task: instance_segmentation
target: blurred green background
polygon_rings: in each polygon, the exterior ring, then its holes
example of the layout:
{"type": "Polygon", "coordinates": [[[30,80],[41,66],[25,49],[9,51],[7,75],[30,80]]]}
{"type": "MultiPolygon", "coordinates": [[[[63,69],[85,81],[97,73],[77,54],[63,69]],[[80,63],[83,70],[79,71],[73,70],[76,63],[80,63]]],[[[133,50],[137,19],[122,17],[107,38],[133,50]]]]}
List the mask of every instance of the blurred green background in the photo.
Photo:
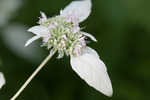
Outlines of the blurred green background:
{"type": "MultiPolygon", "coordinates": [[[[94,89],[90,87],[82,80],[78,76],[71,68],[69,57],[64,57],[63,59],[57,60],[55,55],[48,63],[40,72],[26,89],[22,93],[17,100],[150,100],[150,45],[149,47],[150,39],[150,0],[93,0],[92,14],[90,15],[88,19],[81,24],[81,27],[85,27],[84,31],[88,32],[92,34],[97,38],[98,42],[96,43],[92,42],[88,45],[95,49],[99,54],[101,58],[107,66],[108,72],[112,81],[114,92],[113,97],[109,98],[98,92],[94,89]]],[[[69,4],[73,0],[0,0],[0,72],[4,73],[7,83],[0,91],[0,100],[9,100],[25,81],[30,75],[37,67],[43,59],[47,56],[49,52],[44,48],[40,48],[40,41],[35,42],[27,48],[24,48],[25,41],[33,35],[25,31],[32,26],[37,25],[38,18],[40,15],[40,11],[44,12],[50,17],[59,14],[59,11],[69,4]]]]}

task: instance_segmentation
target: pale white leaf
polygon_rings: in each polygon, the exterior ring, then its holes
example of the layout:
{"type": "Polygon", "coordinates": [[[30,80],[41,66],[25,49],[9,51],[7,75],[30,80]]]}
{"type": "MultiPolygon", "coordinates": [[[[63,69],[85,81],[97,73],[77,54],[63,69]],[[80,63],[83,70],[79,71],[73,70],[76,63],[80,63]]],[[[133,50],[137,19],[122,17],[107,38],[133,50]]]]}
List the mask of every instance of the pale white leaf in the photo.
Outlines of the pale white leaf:
{"type": "Polygon", "coordinates": [[[38,35],[34,36],[26,42],[25,47],[26,47],[34,41],[40,38],[40,36],[36,36],[38,35]]]}
{"type": "Polygon", "coordinates": [[[97,42],[96,38],[92,35],[88,33],[84,32],[81,32],[82,34],[88,37],[92,40],[96,42],[97,42]]]}
{"type": "MultiPolygon", "coordinates": [[[[85,51],[84,49],[84,53],[87,53],[99,58],[99,56],[95,50],[89,47],[86,47],[85,51]]],[[[105,70],[107,69],[105,68],[104,66],[105,70]]]]}
{"type": "Polygon", "coordinates": [[[71,64],[74,71],[87,83],[91,86],[97,90],[101,92],[107,96],[112,96],[113,92],[111,82],[107,72],[106,67],[102,60],[101,61],[97,53],[92,49],[88,47],[87,47],[84,52],[83,55],[77,57],[71,56],[71,64]]]}
{"type": "Polygon", "coordinates": [[[47,28],[43,26],[34,26],[29,29],[28,30],[28,31],[40,36],[42,36],[49,33],[49,32],[48,28],[47,28]]]}
{"type": "Polygon", "coordinates": [[[91,5],[91,0],[82,0],[78,1],[74,1],[69,4],[65,9],[61,11],[61,15],[65,16],[72,15],[77,17],[79,21],[80,22],[84,21],[90,14],[91,13],[91,9],[92,3],[91,5]]]}
{"type": "Polygon", "coordinates": [[[3,73],[0,72],[0,90],[3,86],[3,84],[4,86],[6,82],[4,77],[3,73]]]}
{"type": "Polygon", "coordinates": [[[41,11],[40,10],[41,17],[45,20],[47,20],[47,17],[45,13],[41,11]]]}

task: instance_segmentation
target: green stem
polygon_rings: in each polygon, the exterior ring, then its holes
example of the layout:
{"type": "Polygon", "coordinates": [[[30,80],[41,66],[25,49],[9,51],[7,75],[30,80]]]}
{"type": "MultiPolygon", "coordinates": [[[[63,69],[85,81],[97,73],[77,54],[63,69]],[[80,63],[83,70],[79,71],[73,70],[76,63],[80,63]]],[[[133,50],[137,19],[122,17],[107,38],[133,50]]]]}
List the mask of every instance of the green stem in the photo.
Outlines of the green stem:
{"type": "Polygon", "coordinates": [[[21,87],[17,92],[10,100],[15,100],[22,92],[27,86],[31,81],[38,73],[44,66],[51,58],[55,53],[50,53],[45,59],[38,67],[27,80],[21,87]]]}

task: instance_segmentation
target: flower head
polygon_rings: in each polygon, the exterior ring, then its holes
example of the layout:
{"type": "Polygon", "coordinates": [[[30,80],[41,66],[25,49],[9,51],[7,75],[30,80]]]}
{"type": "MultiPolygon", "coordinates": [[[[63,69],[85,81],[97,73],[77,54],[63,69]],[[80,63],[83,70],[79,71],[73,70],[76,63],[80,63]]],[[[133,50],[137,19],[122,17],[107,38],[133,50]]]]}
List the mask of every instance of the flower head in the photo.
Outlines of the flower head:
{"type": "Polygon", "coordinates": [[[89,37],[93,40],[96,41],[96,40],[93,36],[81,31],[81,29],[79,25],[80,22],[86,19],[89,15],[91,11],[91,1],[89,0],[85,0],[81,1],[75,1],[73,2],[63,10],[61,10],[60,15],[54,16],[56,17],[46,18],[48,17],[44,14],[46,13],[41,12],[41,17],[39,17],[39,24],[38,26],[34,26],[27,31],[31,32],[36,35],[30,39],[29,39],[25,45],[26,46],[27,46],[35,40],[42,38],[43,39],[43,43],[42,46],[46,46],[49,49],[54,49],[58,51],[59,55],[59,57],[57,58],[62,58],[63,56],[60,57],[60,55],[65,55],[63,54],[70,55],[75,55],[73,56],[81,55],[82,53],[82,49],[86,47],[86,42],[85,37],[89,37]],[[82,9],[85,11],[83,11],[78,8],[79,4],[83,4],[82,9]],[[77,8],[79,9],[76,9],[77,8]]]}
{"type": "Polygon", "coordinates": [[[61,10],[59,15],[49,18],[42,12],[41,11],[41,16],[39,21],[39,25],[31,27],[28,31],[36,35],[30,39],[26,42],[25,46],[27,46],[34,41],[40,38],[44,39],[43,40],[42,46],[46,46],[49,50],[50,48],[50,53],[53,53],[53,51],[58,51],[58,58],[62,58],[65,55],[69,56],[70,54],[71,60],[71,64],[74,71],[77,72],[80,77],[84,80],[91,86],[108,96],[112,96],[112,89],[111,82],[107,73],[107,71],[105,65],[100,59],[96,51],[87,46],[86,41],[86,37],[88,37],[92,40],[96,42],[97,41],[94,36],[88,33],[81,31],[83,30],[79,27],[80,22],[84,21],[90,14],[91,10],[91,0],[83,0],[79,1],[74,1],[67,6],[64,10],[61,10]]]}

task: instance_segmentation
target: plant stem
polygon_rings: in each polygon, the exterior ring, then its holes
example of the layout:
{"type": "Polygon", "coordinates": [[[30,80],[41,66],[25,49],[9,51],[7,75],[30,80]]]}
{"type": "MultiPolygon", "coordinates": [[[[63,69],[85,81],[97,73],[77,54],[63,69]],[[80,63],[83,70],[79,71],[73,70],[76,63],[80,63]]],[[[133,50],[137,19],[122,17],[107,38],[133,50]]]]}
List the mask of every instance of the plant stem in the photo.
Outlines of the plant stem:
{"type": "Polygon", "coordinates": [[[15,100],[22,92],[27,86],[31,81],[37,74],[44,66],[51,58],[54,54],[55,53],[50,53],[38,67],[27,80],[21,87],[17,92],[10,100],[15,100]]]}

